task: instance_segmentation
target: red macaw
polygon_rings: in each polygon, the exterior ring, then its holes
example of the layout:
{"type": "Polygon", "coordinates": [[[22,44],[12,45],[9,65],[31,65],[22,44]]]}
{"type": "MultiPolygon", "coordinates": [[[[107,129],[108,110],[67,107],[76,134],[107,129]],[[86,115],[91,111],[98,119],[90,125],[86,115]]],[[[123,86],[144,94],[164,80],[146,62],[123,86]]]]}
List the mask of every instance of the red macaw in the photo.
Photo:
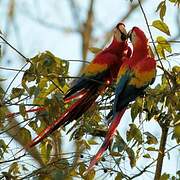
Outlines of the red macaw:
{"type": "Polygon", "coordinates": [[[93,157],[87,170],[87,172],[90,171],[106,150],[110,144],[110,142],[113,137],[117,127],[129,103],[135,100],[138,96],[143,95],[144,91],[148,85],[153,83],[156,75],[156,62],[149,47],[148,40],[145,35],[144,32],[137,27],[133,27],[131,31],[128,34],[132,43],[133,47],[133,51],[132,56],[123,63],[120,69],[118,74],[117,83],[115,91],[115,100],[113,106],[113,117],[108,131],[103,144],[95,156],[93,157]]]}
{"type": "Polygon", "coordinates": [[[97,54],[93,61],[88,65],[86,66],[80,79],[76,83],[68,92],[64,98],[65,102],[67,102],[73,99],[78,99],[74,104],[72,104],[68,110],[64,112],[60,118],[55,121],[37,136],[28,146],[32,147],[41,141],[51,133],[61,126],[64,126],[76,119],[80,117],[83,113],[87,111],[89,108],[95,101],[99,95],[103,93],[110,84],[115,80],[116,80],[119,69],[125,57],[129,57],[131,54],[131,50],[128,46],[126,39],[127,35],[124,24],[118,23],[114,30],[113,40],[109,46],[97,54]]]}

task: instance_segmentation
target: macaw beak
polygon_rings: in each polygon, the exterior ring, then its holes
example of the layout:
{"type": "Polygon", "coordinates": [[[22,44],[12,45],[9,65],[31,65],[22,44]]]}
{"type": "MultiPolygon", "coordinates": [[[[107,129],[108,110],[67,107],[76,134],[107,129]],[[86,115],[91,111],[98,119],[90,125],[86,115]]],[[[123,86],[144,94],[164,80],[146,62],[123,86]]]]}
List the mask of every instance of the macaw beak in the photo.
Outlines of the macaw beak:
{"type": "Polygon", "coordinates": [[[127,38],[127,34],[122,33],[121,36],[121,38],[124,42],[127,38]]]}

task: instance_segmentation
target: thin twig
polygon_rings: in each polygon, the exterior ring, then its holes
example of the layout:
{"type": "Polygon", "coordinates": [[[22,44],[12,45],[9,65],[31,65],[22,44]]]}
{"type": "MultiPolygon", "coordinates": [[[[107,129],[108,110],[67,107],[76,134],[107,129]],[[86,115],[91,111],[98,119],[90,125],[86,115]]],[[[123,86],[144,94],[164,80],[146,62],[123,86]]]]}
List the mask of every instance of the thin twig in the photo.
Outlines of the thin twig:
{"type": "MultiPolygon", "coordinates": [[[[146,16],[145,12],[143,8],[140,0],[138,0],[140,8],[143,14],[147,27],[152,41],[153,46],[155,50],[158,60],[159,61],[161,66],[162,66],[162,68],[164,71],[165,73],[165,69],[162,62],[161,61],[160,57],[157,50],[154,39],[153,40],[153,35],[152,34],[149,26],[147,17],[146,16]]],[[[170,88],[172,89],[171,85],[169,81],[169,79],[166,73],[165,76],[168,82],[170,88]]]]}
{"type": "Polygon", "coordinates": [[[0,38],[10,47],[24,59],[28,62],[30,62],[30,59],[26,57],[19,51],[14,47],[4,38],[0,35],[0,38]]]}

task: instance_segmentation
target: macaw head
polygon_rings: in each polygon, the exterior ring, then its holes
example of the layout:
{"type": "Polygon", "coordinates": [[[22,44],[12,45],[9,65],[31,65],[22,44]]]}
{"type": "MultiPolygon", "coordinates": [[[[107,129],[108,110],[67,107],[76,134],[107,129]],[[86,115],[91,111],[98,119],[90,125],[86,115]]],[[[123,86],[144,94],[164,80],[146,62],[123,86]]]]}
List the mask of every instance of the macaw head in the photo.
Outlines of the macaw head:
{"type": "Polygon", "coordinates": [[[154,57],[154,55],[152,50],[148,42],[148,40],[144,33],[141,29],[137,27],[133,27],[128,33],[128,38],[129,36],[131,43],[132,41],[133,49],[135,50],[134,53],[138,52],[140,51],[142,56],[145,55],[151,57],[155,58],[154,57]]]}
{"type": "Polygon", "coordinates": [[[128,33],[128,38],[129,36],[131,43],[132,41],[133,48],[140,49],[142,50],[143,49],[148,47],[149,46],[148,44],[148,40],[144,33],[141,29],[137,27],[133,27],[132,30],[131,29],[128,33]]]}
{"type": "Polygon", "coordinates": [[[126,26],[122,23],[118,23],[114,29],[114,38],[117,42],[121,42],[126,41],[127,37],[127,33],[125,27],[126,26]]]}

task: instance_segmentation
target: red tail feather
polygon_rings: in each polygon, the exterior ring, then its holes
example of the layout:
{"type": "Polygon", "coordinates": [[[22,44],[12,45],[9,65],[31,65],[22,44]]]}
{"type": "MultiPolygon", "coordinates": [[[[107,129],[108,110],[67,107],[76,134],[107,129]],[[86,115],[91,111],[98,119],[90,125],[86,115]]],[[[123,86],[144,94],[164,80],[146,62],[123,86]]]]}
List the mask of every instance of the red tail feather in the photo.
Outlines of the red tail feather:
{"type": "Polygon", "coordinates": [[[97,94],[93,94],[93,91],[88,91],[83,97],[73,104],[72,104],[68,110],[64,112],[62,116],[60,116],[60,118],[55,121],[38,135],[38,136],[29,143],[29,148],[33,147],[45,138],[54,131],[60,127],[60,126],[65,125],[69,123],[75,119],[79,118],[93,103],[97,97],[99,95],[97,94]]]}
{"type": "MultiPolygon", "coordinates": [[[[36,108],[33,108],[26,111],[26,113],[33,112],[39,112],[45,110],[45,107],[40,107],[36,108]]],[[[8,118],[10,118],[15,117],[15,116],[20,114],[20,112],[16,112],[14,113],[9,113],[5,116],[8,118]]]]}
{"type": "Polygon", "coordinates": [[[118,125],[119,124],[122,117],[126,109],[127,108],[125,108],[121,110],[115,117],[110,126],[104,141],[101,147],[97,153],[92,159],[88,168],[86,172],[89,172],[98,161],[104,152],[105,152],[109,145],[111,140],[113,137],[118,125]]]}
{"type": "Polygon", "coordinates": [[[71,101],[72,100],[78,99],[83,97],[81,96],[84,96],[86,93],[86,91],[84,90],[81,91],[76,93],[77,94],[71,95],[71,96],[64,99],[64,102],[67,103],[71,101]]]}

